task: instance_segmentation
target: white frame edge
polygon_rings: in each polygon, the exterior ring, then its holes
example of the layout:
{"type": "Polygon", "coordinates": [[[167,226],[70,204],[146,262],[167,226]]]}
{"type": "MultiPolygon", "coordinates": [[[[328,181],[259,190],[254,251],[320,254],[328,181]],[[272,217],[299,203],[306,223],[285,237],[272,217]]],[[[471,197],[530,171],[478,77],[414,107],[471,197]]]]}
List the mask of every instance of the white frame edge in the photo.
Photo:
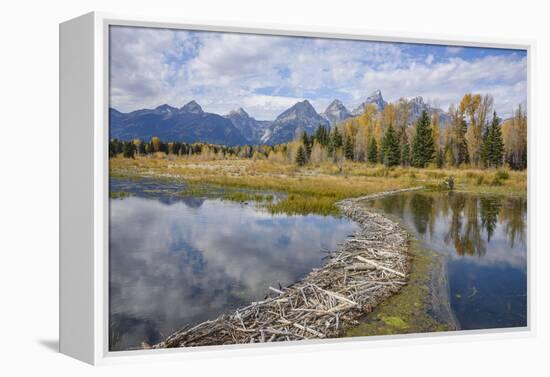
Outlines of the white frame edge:
{"type": "Polygon", "coordinates": [[[239,345],[154,350],[109,352],[108,347],[108,203],[108,108],[109,104],[108,29],[110,25],[117,25],[295,36],[483,47],[526,49],[528,58],[528,114],[534,114],[532,69],[535,41],[483,37],[458,39],[451,36],[368,31],[354,29],[242,23],[132,16],[108,13],[93,12],[60,24],[60,352],[91,364],[106,364],[163,360],[202,359],[206,358],[293,353],[297,351],[308,352],[319,350],[348,350],[361,348],[503,339],[535,336],[534,294],[535,266],[532,245],[535,191],[534,131],[532,123],[532,115],[528,117],[528,251],[528,326],[524,328],[465,331],[454,332],[331,339],[271,344],[239,345]],[[93,145],[74,146],[74,139],[93,140],[93,145]],[[94,164],[86,169],[86,163],[94,164]]]}

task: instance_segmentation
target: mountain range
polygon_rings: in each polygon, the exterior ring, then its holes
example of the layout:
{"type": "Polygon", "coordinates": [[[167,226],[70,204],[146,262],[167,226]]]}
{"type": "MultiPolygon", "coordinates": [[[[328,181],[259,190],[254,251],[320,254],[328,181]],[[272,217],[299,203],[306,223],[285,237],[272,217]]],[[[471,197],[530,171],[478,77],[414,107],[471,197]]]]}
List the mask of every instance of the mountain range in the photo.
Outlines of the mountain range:
{"type": "MultiPolygon", "coordinates": [[[[304,132],[311,134],[320,126],[332,127],[349,118],[362,114],[367,104],[374,104],[380,112],[388,104],[384,99],[380,90],[376,90],[360,105],[350,112],[340,100],[333,100],[321,114],[317,112],[308,100],[298,102],[283,112],[272,121],[257,120],[249,115],[242,107],[223,116],[217,114],[205,112],[197,102],[191,101],[179,109],[166,104],[150,109],[144,109],[123,113],[113,108],[109,108],[110,138],[125,140],[139,139],[148,140],[154,136],[167,141],[178,141],[190,143],[201,142],[233,146],[249,144],[256,145],[264,144],[273,145],[288,142],[304,132]]],[[[411,123],[417,119],[424,109],[431,114],[438,113],[442,124],[449,118],[443,110],[427,105],[420,96],[409,100],[411,107],[411,123]]]]}
{"type": "Polygon", "coordinates": [[[199,142],[206,142],[216,144],[243,145],[249,142],[230,120],[217,114],[204,112],[198,103],[191,101],[179,109],[165,104],[152,109],[137,110],[129,113],[122,113],[114,109],[110,108],[110,137],[125,140],[140,139],[147,140],[154,136],[158,136],[161,140],[174,141],[182,141],[190,143],[199,142]]]}

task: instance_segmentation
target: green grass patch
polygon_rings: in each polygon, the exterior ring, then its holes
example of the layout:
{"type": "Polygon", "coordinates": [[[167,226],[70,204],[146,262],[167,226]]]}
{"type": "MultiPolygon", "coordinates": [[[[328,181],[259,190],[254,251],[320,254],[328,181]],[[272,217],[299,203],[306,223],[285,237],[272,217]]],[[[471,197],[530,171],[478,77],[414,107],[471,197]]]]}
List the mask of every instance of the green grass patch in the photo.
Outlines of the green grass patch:
{"type": "Polygon", "coordinates": [[[227,200],[238,202],[248,202],[252,201],[257,202],[269,202],[273,201],[273,195],[269,194],[254,193],[239,191],[232,191],[225,194],[223,198],[227,200]]]}
{"type": "Polygon", "coordinates": [[[216,198],[224,200],[242,203],[247,202],[269,203],[273,202],[275,198],[273,194],[257,192],[225,186],[214,185],[197,182],[189,182],[184,190],[178,193],[179,196],[188,197],[216,198]]]}
{"type": "Polygon", "coordinates": [[[131,194],[130,192],[122,191],[110,191],[109,193],[109,197],[112,199],[123,199],[128,197],[132,195],[131,194]]]}
{"type": "Polygon", "coordinates": [[[291,215],[304,215],[313,213],[326,216],[331,215],[337,216],[341,214],[335,204],[335,198],[328,196],[316,196],[304,194],[289,194],[287,197],[275,203],[270,204],[266,207],[272,214],[283,213],[291,215]]]}

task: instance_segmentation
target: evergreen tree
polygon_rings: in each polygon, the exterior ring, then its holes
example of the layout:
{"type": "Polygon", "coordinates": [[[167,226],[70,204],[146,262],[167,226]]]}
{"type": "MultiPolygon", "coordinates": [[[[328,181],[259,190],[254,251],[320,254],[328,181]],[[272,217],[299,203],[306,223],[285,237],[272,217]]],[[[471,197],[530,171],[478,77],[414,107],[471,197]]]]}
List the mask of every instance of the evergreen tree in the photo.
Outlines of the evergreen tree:
{"type": "Polygon", "coordinates": [[[319,125],[314,136],[314,137],[318,142],[320,144],[325,147],[328,145],[329,141],[329,134],[327,130],[323,125],[319,125]]]}
{"type": "Polygon", "coordinates": [[[333,132],[332,135],[332,142],[334,149],[337,149],[343,146],[343,141],[342,134],[339,132],[337,127],[335,127],[333,132]]]}
{"type": "Polygon", "coordinates": [[[335,151],[343,145],[342,135],[339,132],[337,127],[335,127],[329,136],[328,148],[328,152],[330,156],[333,156],[335,151]]]}
{"type": "Polygon", "coordinates": [[[302,146],[304,145],[300,145],[297,151],[297,153],[295,161],[298,166],[303,166],[305,165],[307,161],[306,156],[306,152],[304,147],[302,146]]]}
{"type": "Polygon", "coordinates": [[[109,156],[110,158],[118,156],[116,155],[120,153],[121,153],[120,142],[116,139],[114,139],[109,142],[109,156]]]}
{"type": "Polygon", "coordinates": [[[406,130],[403,126],[400,129],[398,138],[400,142],[400,147],[401,165],[405,166],[409,166],[410,164],[410,146],[406,130]]]}
{"type": "Polygon", "coordinates": [[[145,143],[144,142],[140,142],[138,146],[138,154],[141,155],[145,155],[146,153],[145,147],[145,143]]]}
{"type": "Polygon", "coordinates": [[[496,114],[494,111],[492,122],[488,129],[487,134],[484,145],[484,154],[487,167],[498,167],[502,165],[503,161],[504,150],[504,146],[500,124],[500,120],[496,114]]]}
{"type": "Polygon", "coordinates": [[[383,164],[389,167],[399,165],[401,160],[401,151],[398,139],[393,126],[390,125],[387,130],[384,136],[382,143],[383,156],[383,164]]]}
{"type": "Polygon", "coordinates": [[[354,156],[353,144],[352,140],[350,136],[347,136],[346,139],[344,146],[344,155],[347,160],[353,160],[354,156]]]}
{"type": "Polygon", "coordinates": [[[442,168],[444,164],[444,153],[443,149],[439,149],[436,153],[436,163],[438,168],[442,168]]]}
{"type": "Polygon", "coordinates": [[[418,120],[416,126],[416,133],[413,140],[412,147],[412,166],[423,168],[430,162],[433,160],[435,151],[433,137],[430,127],[430,119],[427,112],[424,110],[418,120]]]}
{"type": "Polygon", "coordinates": [[[128,158],[134,158],[135,152],[135,146],[133,142],[124,142],[123,149],[123,157],[128,158]]]}
{"type": "Polygon", "coordinates": [[[376,163],[378,159],[378,151],[376,139],[372,136],[368,147],[368,153],[367,158],[369,163],[376,163]]]}
{"type": "Polygon", "coordinates": [[[407,142],[401,145],[401,164],[404,166],[409,166],[410,164],[410,146],[408,142],[407,140],[407,142]]]}
{"type": "Polygon", "coordinates": [[[309,138],[306,132],[303,132],[302,137],[302,142],[304,146],[307,158],[308,159],[310,158],[313,144],[313,135],[310,139],[310,136],[309,138]]]}
{"type": "Polygon", "coordinates": [[[491,127],[485,127],[483,131],[482,138],[482,143],[480,153],[480,162],[483,167],[487,167],[488,165],[487,153],[488,151],[488,142],[487,144],[490,128],[491,127]]]}

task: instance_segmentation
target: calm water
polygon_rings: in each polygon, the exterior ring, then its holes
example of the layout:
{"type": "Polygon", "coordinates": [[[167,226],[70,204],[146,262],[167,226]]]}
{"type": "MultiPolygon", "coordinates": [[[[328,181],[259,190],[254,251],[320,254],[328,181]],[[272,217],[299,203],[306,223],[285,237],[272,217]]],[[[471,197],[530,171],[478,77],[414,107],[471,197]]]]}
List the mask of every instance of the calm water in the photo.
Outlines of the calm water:
{"type": "Polygon", "coordinates": [[[221,314],[265,297],[269,286],[288,285],[296,281],[323,262],[322,250],[333,249],[356,229],[356,225],[346,219],[311,215],[301,216],[271,215],[256,206],[228,202],[215,199],[181,198],[175,194],[184,188],[179,184],[150,181],[127,181],[111,179],[111,190],[131,192],[131,197],[110,200],[110,349],[117,350],[139,347],[142,341],[153,344],[181,327],[214,318],[221,314]]]}
{"type": "Polygon", "coordinates": [[[401,219],[414,234],[416,238],[422,240],[428,248],[446,256],[451,306],[462,329],[479,329],[527,326],[527,255],[526,250],[527,202],[525,198],[510,198],[454,193],[426,193],[412,192],[392,196],[370,202],[372,206],[401,219]]]}

